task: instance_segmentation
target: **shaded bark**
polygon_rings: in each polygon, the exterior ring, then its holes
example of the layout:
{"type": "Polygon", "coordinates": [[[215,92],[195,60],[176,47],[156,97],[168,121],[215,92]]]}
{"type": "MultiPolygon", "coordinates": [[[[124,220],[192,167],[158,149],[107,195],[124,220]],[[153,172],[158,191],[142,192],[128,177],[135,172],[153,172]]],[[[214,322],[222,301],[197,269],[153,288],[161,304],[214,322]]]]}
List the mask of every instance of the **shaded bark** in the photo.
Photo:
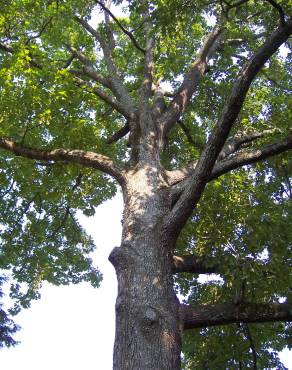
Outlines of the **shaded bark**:
{"type": "Polygon", "coordinates": [[[249,303],[245,302],[238,305],[232,303],[228,303],[204,305],[200,305],[192,307],[190,306],[182,306],[182,308],[184,319],[184,329],[202,328],[209,326],[224,325],[234,323],[257,323],[283,321],[292,321],[292,304],[268,303],[249,303]]]}

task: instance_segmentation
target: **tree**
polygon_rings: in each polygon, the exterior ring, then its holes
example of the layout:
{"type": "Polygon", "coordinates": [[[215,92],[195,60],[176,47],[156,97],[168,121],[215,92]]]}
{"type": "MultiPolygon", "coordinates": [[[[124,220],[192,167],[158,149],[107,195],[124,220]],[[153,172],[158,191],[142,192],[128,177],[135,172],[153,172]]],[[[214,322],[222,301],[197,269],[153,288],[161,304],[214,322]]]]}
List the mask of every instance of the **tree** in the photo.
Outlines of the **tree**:
{"type": "MultiPolygon", "coordinates": [[[[3,346],[11,347],[9,346],[14,346],[18,343],[14,340],[13,335],[19,330],[19,326],[15,324],[11,318],[10,318],[8,313],[1,307],[3,306],[0,302],[0,348],[5,347],[3,346]]],[[[2,286],[5,280],[3,277],[0,277],[0,298],[2,298],[3,297],[2,286]]]]}
{"type": "Polygon", "coordinates": [[[49,1],[11,0],[5,2],[1,16],[1,192],[1,267],[12,279],[11,294],[15,301],[15,312],[38,296],[38,289],[44,280],[57,284],[77,283],[84,280],[98,286],[101,276],[90,260],[93,244],[75,219],[77,209],[89,216],[94,213],[94,207],[112,196],[120,185],[124,197],[123,232],[121,246],[114,249],[109,258],[115,268],[118,281],[118,295],[116,305],[116,337],[114,349],[114,369],[181,369],[182,334],[185,330],[183,365],[186,369],[283,368],[275,352],[282,349],[291,337],[292,310],[289,269],[292,230],[287,226],[291,217],[291,160],[287,153],[292,147],[289,89],[291,55],[285,56],[292,31],[291,2],[266,0],[139,1],[49,1]],[[95,28],[89,20],[96,5],[105,18],[95,28]],[[125,6],[125,18],[116,18],[110,4],[125,6]],[[203,283],[198,274],[214,274],[212,278],[203,283]],[[179,291],[185,298],[181,305],[176,295],[179,291]]]}

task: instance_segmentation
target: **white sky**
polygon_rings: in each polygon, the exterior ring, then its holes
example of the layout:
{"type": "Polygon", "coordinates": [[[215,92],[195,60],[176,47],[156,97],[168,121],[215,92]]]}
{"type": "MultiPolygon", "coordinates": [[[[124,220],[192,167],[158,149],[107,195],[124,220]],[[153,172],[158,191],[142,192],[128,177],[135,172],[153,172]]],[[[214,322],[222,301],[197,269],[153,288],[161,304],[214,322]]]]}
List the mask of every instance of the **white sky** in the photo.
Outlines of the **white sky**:
{"type": "Polygon", "coordinates": [[[61,287],[45,284],[41,290],[42,296],[40,300],[33,302],[31,308],[23,311],[15,317],[15,321],[23,327],[16,337],[21,343],[17,347],[0,350],[0,369],[7,370],[78,370],[82,369],[89,370],[93,369],[112,370],[112,352],[114,337],[114,308],[117,288],[115,272],[107,258],[113,247],[120,246],[122,209],[122,197],[119,193],[114,199],[107,202],[98,207],[95,216],[89,219],[84,216],[79,219],[89,233],[93,236],[97,247],[94,258],[104,276],[100,289],[94,289],[88,284],[83,284],[61,287]]]}

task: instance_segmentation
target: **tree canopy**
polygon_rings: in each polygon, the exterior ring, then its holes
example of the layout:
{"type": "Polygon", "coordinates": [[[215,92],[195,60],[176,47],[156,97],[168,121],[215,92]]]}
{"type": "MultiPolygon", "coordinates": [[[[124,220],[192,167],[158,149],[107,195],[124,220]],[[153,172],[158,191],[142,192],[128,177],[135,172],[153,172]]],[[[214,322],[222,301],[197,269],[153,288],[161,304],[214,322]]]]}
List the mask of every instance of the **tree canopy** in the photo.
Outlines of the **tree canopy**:
{"type": "Polygon", "coordinates": [[[213,314],[214,322],[190,331],[184,336],[183,359],[185,369],[284,368],[276,354],[286,346],[292,346],[291,325],[282,321],[260,325],[240,322],[248,311],[255,319],[260,311],[268,315],[266,303],[291,303],[291,189],[292,161],[288,150],[292,148],[291,125],[291,55],[287,39],[292,27],[291,14],[292,0],[229,0],[166,0],[143,1],[7,0],[1,1],[0,28],[0,145],[1,149],[0,190],[0,262],[1,274],[9,276],[11,284],[11,297],[15,300],[14,313],[29,306],[31,300],[39,297],[39,289],[44,280],[57,285],[88,281],[97,287],[102,277],[90,257],[95,245],[77,221],[77,210],[92,217],[95,207],[113,196],[122,180],[118,168],[132,165],[136,131],[131,130],[133,117],[143,104],[151,104],[153,117],[167,117],[161,161],[171,180],[174,203],[179,207],[183,204],[182,191],[189,186],[188,180],[195,168],[198,174],[201,159],[221,147],[208,176],[208,184],[195,209],[187,196],[191,215],[187,220],[176,244],[174,266],[176,291],[184,296],[184,304],[208,305],[233,303],[239,307],[246,302],[256,302],[257,306],[246,306],[243,311],[230,311],[230,322],[239,322],[228,326],[213,314]],[[111,4],[124,7],[125,15],[117,18],[111,4]],[[92,17],[93,12],[106,14],[97,25],[92,17]],[[189,271],[186,257],[180,272],[181,255],[189,255],[189,271]],[[205,280],[198,274],[215,273],[205,280]],[[217,142],[207,145],[216,133],[217,142]]]}

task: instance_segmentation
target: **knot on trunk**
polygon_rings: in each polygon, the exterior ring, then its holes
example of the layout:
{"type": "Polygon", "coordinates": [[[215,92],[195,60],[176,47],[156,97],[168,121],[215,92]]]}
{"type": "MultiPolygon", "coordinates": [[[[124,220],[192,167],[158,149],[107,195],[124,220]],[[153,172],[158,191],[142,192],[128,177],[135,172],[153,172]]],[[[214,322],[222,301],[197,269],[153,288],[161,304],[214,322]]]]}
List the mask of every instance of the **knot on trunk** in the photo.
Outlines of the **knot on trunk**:
{"type": "Polygon", "coordinates": [[[159,315],[156,309],[152,307],[148,306],[144,306],[141,310],[140,316],[141,315],[140,319],[141,327],[142,331],[146,334],[150,333],[158,324],[159,322],[159,315]]]}
{"type": "Polygon", "coordinates": [[[118,272],[127,269],[129,265],[133,262],[133,259],[131,255],[131,247],[123,243],[121,247],[115,247],[110,254],[108,259],[112,264],[116,270],[116,272],[118,272]]]}

